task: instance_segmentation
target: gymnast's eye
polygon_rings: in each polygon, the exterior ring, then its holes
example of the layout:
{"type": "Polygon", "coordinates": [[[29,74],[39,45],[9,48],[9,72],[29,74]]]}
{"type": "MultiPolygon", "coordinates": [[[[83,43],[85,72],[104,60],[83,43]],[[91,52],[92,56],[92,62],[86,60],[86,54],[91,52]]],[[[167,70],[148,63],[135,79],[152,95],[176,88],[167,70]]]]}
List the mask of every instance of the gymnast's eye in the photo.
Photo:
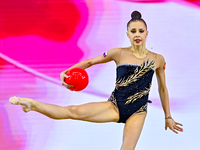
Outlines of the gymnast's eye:
{"type": "Polygon", "coordinates": [[[135,30],[131,30],[132,33],[136,33],[136,31],[135,30]]]}
{"type": "Polygon", "coordinates": [[[145,30],[140,30],[140,33],[143,33],[144,31],[145,30]]]}

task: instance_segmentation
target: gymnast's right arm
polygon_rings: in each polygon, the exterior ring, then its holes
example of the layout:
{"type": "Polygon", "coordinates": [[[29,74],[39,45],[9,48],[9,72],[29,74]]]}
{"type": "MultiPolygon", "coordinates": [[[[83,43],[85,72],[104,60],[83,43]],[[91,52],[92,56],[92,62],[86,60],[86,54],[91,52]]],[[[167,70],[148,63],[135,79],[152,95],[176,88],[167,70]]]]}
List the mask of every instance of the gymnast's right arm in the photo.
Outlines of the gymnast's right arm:
{"type": "Polygon", "coordinates": [[[64,78],[67,77],[66,74],[70,69],[75,68],[80,68],[85,69],[97,64],[104,63],[106,63],[114,60],[117,64],[119,57],[120,53],[120,49],[118,48],[114,48],[106,52],[102,55],[100,55],[96,57],[82,61],[74,65],[66,70],[62,72],[61,72],[60,76],[63,87],[64,86],[69,89],[72,85],[69,85],[64,82],[64,78]]]}

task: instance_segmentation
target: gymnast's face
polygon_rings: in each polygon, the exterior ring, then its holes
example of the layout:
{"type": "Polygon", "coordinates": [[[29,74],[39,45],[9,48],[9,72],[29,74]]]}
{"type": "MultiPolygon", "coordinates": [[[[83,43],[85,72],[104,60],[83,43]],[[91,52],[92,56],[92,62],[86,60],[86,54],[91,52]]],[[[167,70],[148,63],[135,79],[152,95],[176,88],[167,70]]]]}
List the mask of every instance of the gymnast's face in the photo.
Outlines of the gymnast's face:
{"type": "Polygon", "coordinates": [[[139,46],[143,44],[145,44],[146,39],[148,35],[148,32],[145,25],[142,21],[133,21],[129,24],[128,28],[127,35],[130,40],[132,45],[139,46]]]}

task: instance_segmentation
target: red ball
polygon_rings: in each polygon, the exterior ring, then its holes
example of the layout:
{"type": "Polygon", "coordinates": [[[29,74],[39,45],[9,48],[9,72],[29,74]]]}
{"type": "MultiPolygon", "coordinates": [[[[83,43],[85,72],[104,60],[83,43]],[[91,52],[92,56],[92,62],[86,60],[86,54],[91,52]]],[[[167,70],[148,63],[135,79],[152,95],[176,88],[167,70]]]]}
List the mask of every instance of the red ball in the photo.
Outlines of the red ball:
{"type": "Polygon", "coordinates": [[[65,74],[69,77],[64,79],[65,83],[73,85],[74,87],[69,88],[74,91],[80,91],[86,88],[89,82],[89,77],[87,73],[84,69],[80,68],[74,68],[70,70],[65,74]]]}

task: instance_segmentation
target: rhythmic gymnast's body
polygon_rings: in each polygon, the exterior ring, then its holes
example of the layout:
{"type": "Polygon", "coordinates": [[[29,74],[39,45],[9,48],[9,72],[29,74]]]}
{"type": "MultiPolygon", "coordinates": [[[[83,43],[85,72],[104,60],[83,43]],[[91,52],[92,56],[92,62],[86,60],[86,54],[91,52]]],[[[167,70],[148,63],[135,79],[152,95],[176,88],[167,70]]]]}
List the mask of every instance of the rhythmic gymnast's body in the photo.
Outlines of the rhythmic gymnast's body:
{"type": "Polygon", "coordinates": [[[147,103],[149,102],[148,97],[153,75],[155,71],[157,77],[160,97],[165,116],[165,129],[170,128],[173,132],[177,133],[184,130],[181,128],[182,124],[175,122],[172,118],[170,112],[168,92],[165,81],[165,61],[162,55],[157,54],[150,51],[145,47],[145,42],[148,35],[147,26],[145,22],[141,17],[141,15],[138,11],[134,11],[131,15],[132,19],[127,23],[127,35],[131,43],[131,47],[121,48],[115,48],[108,51],[101,55],[91,59],[86,60],[76,64],[70,68],[60,73],[62,85],[69,89],[73,85],[69,85],[64,82],[65,74],[68,71],[73,68],[81,68],[85,69],[94,65],[114,61],[117,66],[117,76],[115,88],[108,101],[90,103],[77,106],[69,106],[65,107],[39,102],[28,98],[10,97],[10,103],[17,105],[21,105],[25,112],[36,111],[53,119],[70,119],[101,123],[106,122],[120,122],[125,123],[123,137],[123,143],[120,150],[134,150],[143,127],[147,111],[147,103]]]}

